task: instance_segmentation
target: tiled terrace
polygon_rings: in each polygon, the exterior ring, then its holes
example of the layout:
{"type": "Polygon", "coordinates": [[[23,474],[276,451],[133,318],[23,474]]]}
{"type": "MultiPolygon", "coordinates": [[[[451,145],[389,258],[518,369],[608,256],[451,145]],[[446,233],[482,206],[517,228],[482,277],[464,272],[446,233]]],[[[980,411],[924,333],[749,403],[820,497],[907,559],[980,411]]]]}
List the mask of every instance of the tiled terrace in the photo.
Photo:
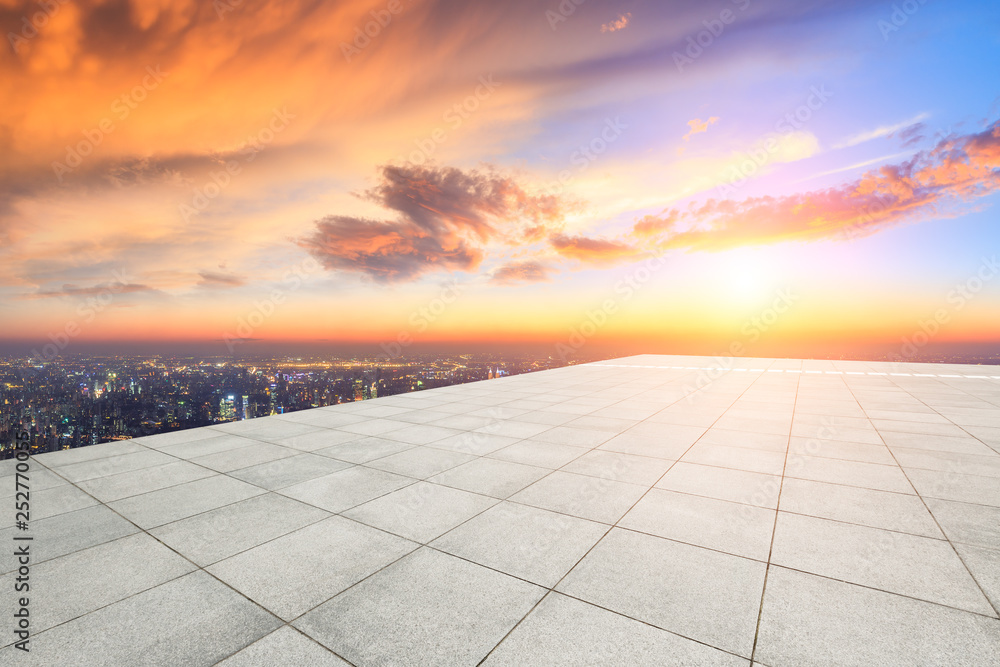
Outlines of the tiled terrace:
{"type": "Polygon", "coordinates": [[[31,463],[31,529],[26,533],[13,528],[14,462],[0,462],[1,533],[0,665],[218,665],[228,667],[259,665],[623,665],[997,665],[1000,649],[1000,367],[641,356],[36,456],[31,463]],[[31,535],[31,654],[13,649],[14,535],[31,535]]]}

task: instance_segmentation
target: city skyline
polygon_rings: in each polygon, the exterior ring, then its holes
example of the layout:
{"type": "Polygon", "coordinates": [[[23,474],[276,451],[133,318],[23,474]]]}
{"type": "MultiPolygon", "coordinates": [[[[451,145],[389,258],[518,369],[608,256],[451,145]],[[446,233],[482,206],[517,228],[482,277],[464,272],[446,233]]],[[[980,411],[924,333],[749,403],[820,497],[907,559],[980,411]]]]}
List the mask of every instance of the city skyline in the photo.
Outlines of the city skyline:
{"type": "Polygon", "coordinates": [[[995,356],[1000,310],[995,220],[1000,171],[1000,96],[990,84],[1000,9],[991,3],[766,1],[477,3],[384,1],[319,3],[55,2],[43,7],[15,1],[0,3],[11,56],[0,61],[5,108],[0,111],[0,278],[1,346],[14,353],[85,350],[107,343],[195,344],[230,353],[260,345],[349,345],[406,350],[435,345],[526,346],[597,356],[649,352],[824,357],[995,356]]]}

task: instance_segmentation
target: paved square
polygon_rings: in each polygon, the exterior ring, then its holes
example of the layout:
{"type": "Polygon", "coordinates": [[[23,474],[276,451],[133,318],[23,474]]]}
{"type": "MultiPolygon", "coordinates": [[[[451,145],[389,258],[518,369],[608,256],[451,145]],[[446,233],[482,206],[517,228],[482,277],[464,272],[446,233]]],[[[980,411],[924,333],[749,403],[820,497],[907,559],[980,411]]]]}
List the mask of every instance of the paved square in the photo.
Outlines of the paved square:
{"type": "MultiPolygon", "coordinates": [[[[390,665],[716,665],[786,667],[841,665],[989,665],[1000,653],[1000,370],[977,366],[773,359],[720,359],[644,355],[39,455],[32,466],[32,652],[17,651],[8,632],[0,643],[0,663],[29,665],[390,665]]],[[[0,586],[11,589],[17,568],[12,548],[0,554],[0,586]]],[[[0,541],[24,535],[9,521],[0,525],[0,541]]],[[[11,482],[13,466],[0,465],[0,481],[11,482]]],[[[4,594],[2,612],[11,618],[11,596],[4,594]]]]}

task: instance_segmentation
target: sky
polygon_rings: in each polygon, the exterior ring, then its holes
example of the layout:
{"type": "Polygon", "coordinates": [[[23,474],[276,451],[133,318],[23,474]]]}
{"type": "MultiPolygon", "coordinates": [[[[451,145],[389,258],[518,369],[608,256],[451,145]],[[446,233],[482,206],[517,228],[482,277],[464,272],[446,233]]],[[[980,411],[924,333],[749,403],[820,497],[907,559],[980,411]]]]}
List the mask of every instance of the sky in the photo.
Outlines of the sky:
{"type": "Polygon", "coordinates": [[[266,343],[363,344],[396,356],[424,345],[539,345],[562,357],[584,357],[599,351],[823,357],[880,351],[908,358],[947,348],[1000,354],[1000,268],[997,263],[1000,174],[1000,5],[994,2],[818,0],[507,0],[256,1],[252,0],[0,0],[0,26],[6,36],[0,70],[0,342],[68,353],[94,343],[203,342],[230,353],[266,343]]]}

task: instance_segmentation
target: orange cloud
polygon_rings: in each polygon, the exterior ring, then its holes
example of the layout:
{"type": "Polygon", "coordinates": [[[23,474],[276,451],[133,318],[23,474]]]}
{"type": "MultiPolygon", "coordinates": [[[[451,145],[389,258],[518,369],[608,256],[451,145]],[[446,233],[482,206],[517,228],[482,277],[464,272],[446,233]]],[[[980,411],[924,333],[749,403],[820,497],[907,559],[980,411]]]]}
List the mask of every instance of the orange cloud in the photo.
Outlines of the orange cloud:
{"type": "Polygon", "coordinates": [[[412,280],[428,272],[439,270],[469,271],[478,267],[490,242],[508,246],[539,238],[541,230],[560,223],[564,215],[561,200],[553,195],[531,195],[517,182],[492,170],[461,170],[449,167],[405,165],[381,167],[379,184],[359,196],[399,214],[393,221],[379,221],[336,215],[317,221],[315,233],[299,242],[329,269],[361,273],[381,282],[412,280]]]}
{"type": "Polygon", "coordinates": [[[704,121],[698,118],[688,121],[689,131],[682,137],[684,141],[689,141],[693,135],[707,132],[710,125],[714,124],[719,121],[719,117],[713,116],[704,121]]]}
{"type": "Polygon", "coordinates": [[[624,242],[583,236],[571,236],[563,234],[556,234],[550,238],[550,244],[561,256],[587,263],[598,264],[607,264],[637,257],[639,252],[636,248],[624,242]]]}
{"type": "Polygon", "coordinates": [[[552,272],[551,268],[537,261],[513,262],[503,265],[492,274],[491,282],[503,285],[518,283],[530,283],[548,281],[552,272]]]}
{"type": "Polygon", "coordinates": [[[793,240],[806,241],[852,238],[871,234],[893,225],[930,213],[944,214],[948,203],[969,201],[1000,190],[1000,124],[999,120],[982,132],[944,140],[931,150],[920,153],[904,164],[885,166],[867,173],[857,181],[835,188],[780,197],[754,197],[742,201],[712,200],[686,211],[669,209],[660,216],[647,216],[633,226],[632,235],[641,239],[654,238],[660,249],[677,248],[712,250],[793,240]]]}
{"type": "Polygon", "coordinates": [[[601,33],[620,31],[628,26],[632,16],[630,12],[619,15],[618,19],[601,26],[601,33]]]}

